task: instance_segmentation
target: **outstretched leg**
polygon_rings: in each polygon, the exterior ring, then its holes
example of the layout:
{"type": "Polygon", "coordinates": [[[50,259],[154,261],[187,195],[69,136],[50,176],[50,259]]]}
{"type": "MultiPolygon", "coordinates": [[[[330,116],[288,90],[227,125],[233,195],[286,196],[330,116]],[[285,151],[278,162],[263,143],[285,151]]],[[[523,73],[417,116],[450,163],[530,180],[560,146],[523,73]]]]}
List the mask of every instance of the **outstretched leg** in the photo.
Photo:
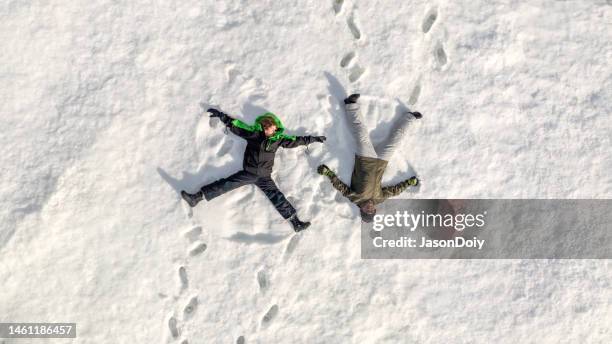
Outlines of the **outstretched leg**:
{"type": "Polygon", "coordinates": [[[377,155],[373,145],[370,139],[368,130],[364,124],[360,109],[360,106],[357,100],[360,95],[352,95],[345,100],[345,109],[347,120],[351,126],[357,145],[356,154],[360,156],[377,158],[377,155]]]}
{"type": "Polygon", "coordinates": [[[235,189],[242,186],[255,183],[257,179],[257,176],[251,173],[244,171],[240,171],[228,177],[220,179],[212,183],[206,185],[201,188],[201,191],[206,200],[210,200],[235,189]]]}
{"type": "Polygon", "coordinates": [[[303,222],[297,217],[297,213],[294,207],[289,202],[278,188],[274,181],[269,177],[261,177],[257,180],[256,184],[264,193],[272,203],[282,217],[290,222],[295,232],[299,232],[306,229],[310,226],[310,222],[303,222]]]}
{"type": "Polygon", "coordinates": [[[295,208],[291,205],[284,195],[278,188],[274,181],[269,177],[261,177],[256,181],[255,185],[261,189],[267,197],[272,203],[276,209],[284,219],[288,219],[297,213],[296,212],[295,208]]]}
{"type": "Polygon", "coordinates": [[[409,112],[405,112],[399,119],[395,124],[391,131],[390,135],[387,140],[383,142],[377,147],[378,157],[383,160],[389,161],[391,158],[395,150],[402,140],[405,135],[406,137],[407,130],[411,122],[417,118],[413,113],[409,112]]]}

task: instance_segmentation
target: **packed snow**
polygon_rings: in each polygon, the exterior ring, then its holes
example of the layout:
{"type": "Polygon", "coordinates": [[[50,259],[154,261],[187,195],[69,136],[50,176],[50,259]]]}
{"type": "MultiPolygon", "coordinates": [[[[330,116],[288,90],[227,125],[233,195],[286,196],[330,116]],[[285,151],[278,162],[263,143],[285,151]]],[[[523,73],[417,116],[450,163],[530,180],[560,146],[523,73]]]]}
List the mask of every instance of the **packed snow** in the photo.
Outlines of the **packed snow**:
{"type": "MultiPolygon", "coordinates": [[[[77,339],[31,339],[37,343],[607,343],[612,342],[612,266],[610,260],[361,260],[358,209],[346,202],[315,169],[321,162],[329,165],[346,182],[350,181],[355,146],[340,106],[345,95],[359,91],[374,142],[384,139],[403,108],[424,113],[391,161],[383,183],[394,183],[415,174],[423,178],[420,188],[403,193],[399,198],[612,198],[612,0],[329,1],[77,1],[5,0],[0,6],[0,130],[0,204],[0,322],[77,322],[77,339]],[[298,210],[300,217],[314,224],[297,236],[258,189],[247,186],[191,209],[178,196],[241,169],[244,140],[224,132],[223,125],[206,114],[207,107],[215,107],[248,122],[267,110],[281,117],[290,134],[327,135],[327,143],[278,152],[273,177],[298,210]]],[[[23,339],[0,339],[0,343],[25,343],[23,339]]]]}

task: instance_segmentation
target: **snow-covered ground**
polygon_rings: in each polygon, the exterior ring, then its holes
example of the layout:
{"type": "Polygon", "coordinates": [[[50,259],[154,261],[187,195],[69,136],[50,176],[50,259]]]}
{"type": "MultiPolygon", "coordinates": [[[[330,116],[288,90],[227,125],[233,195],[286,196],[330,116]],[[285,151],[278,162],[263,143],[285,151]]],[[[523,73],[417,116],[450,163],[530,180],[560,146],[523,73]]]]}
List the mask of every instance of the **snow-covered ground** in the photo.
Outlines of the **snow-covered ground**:
{"type": "MultiPolygon", "coordinates": [[[[339,102],[347,92],[360,91],[374,141],[383,139],[403,105],[425,114],[392,160],[384,181],[394,183],[416,172],[424,181],[419,190],[399,197],[407,198],[610,198],[612,194],[612,0],[315,1],[177,1],[117,0],[83,1],[4,0],[0,6],[0,167],[0,322],[77,322],[78,339],[32,340],[38,343],[507,343],[608,343],[612,341],[612,266],[609,260],[360,260],[358,211],[341,198],[314,169],[325,162],[349,182],[354,148],[339,102]],[[200,106],[215,106],[249,122],[266,109],[280,115],[291,134],[326,134],[328,143],[277,153],[275,180],[313,227],[296,237],[259,191],[247,186],[189,211],[177,193],[182,188],[190,190],[241,169],[243,142],[209,119],[200,106]]],[[[0,343],[24,343],[24,340],[0,339],[0,343]]]]}

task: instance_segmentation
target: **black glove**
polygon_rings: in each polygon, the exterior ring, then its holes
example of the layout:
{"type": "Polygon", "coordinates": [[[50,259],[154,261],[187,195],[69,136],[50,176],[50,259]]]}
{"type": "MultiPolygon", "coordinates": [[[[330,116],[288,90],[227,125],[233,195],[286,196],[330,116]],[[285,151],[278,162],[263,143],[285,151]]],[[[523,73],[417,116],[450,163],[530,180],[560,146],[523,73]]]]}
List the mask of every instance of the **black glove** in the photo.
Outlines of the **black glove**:
{"type": "Polygon", "coordinates": [[[218,110],[213,108],[210,108],[206,111],[212,114],[209,116],[212,118],[217,117],[221,118],[223,114],[222,112],[218,110]]]}
{"type": "Polygon", "coordinates": [[[323,143],[326,139],[326,137],[324,136],[311,136],[312,140],[312,142],[318,142],[323,143]]]}

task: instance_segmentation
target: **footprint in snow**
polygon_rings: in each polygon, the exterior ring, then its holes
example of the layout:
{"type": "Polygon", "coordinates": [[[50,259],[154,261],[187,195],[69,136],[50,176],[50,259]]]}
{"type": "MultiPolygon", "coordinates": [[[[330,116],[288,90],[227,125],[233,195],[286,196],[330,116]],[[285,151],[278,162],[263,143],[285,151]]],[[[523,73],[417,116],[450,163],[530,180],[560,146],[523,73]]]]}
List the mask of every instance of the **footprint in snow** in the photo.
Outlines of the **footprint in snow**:
{"type": "Polygon", "coordinates": [[[172,317],[168,320],[168,326],[171,334],[173,338],[178,338],[179,334],[178,328],[177,326],[177,322],[176,318],[172,317]]]}
{"type": "Polygon", "coordinates": [[[225,68],[227,82],[230,84],[232,84],[240,75],[241,77],[241,73],[238,69],[237,70],[233,64],[225,68]]]}
{"type": "Polygon", "coordinates": [[[349,81],[352,83],[354,83],[360,79],[364,73],[365,73],[366,69],[358,65],[354,65],[350,70],[349,75],[349,81]]]}
{"type": "Polygon", "coordinates": [[[257,281],[261,292],[264,293],[268,290],[269,286],[269,280],[266,271],[263,269],[257,273],[257,281]]]}
{"type": "Polygon", "coordinates": [[[291,255],[293,253],[302,237],[301,233],[297,233],[292,236],[292,237],[286,247],[285,252],[285,260],[287,260],[291,255]]]}
{"type": "Polygon", "coordinates": [[[447,62],[448,61],[446,53],[442,44],[443,43],[438,42],[435,48],[434,53],[436,60],[440,66],[444,66],[447,62]]]}
{"type": "Polygon", "coordinates": [[[344,55],[340,62],[340,66],[343,68],[345,68],[349,66],[356,56],[356,53],[352,51],[344,55]]]}
{"type": "Polygon", "coordinates": [[[245,344],[245,340],[244,336],[241,336],[237,338],[236,343],[237,344],[245,344]]]}
{"type": "Polygon", "coordinates": [[[202,231],[203,231],[201,226],[196,226],[184,233],[184,235],[190,242],[194,242],[198,240],[202,233],[202,231]]]}
{"type": "Polygon", "coordinates": [[[420,83],[417,83],[413,89],[410,95],[408,102],[411,105],[415,105],[417,102],[420,95],[421,89],[420,83]]]}
{"type": "Polygon", "coordinates": [[[430,9],[426,15],[422,23],[422,29],[423,33],[428,33],[438,17],[437,8],[433,7],[435,8],[430,9]]]}
{"type": "Polygon", "coordinates": [[[184,290],[188,288],[188,279],[186,269],[184,266],[181,266],[178,271],[180,283],[181,285],[181,290],[184,290]]]}
{"type": "Polygon", "coordinates": [[[182,208],[183,208],[185,213],[188,218],[192,218],[193,216],[193,208],[192,208],[185,202],[183,198],[180,195],[178,196],[181,203],[182,208]]]}
{"type": "Polygon", "coordinates": [[[276,317],[279,311],[279,307],[277,305],[273,305],[263,317],[261,322],[262,326],[262,327],[266,327],[270,325],[270,324],[276,317]]]}
{"type": "Polygon", "coordinates": [[[332,0],[333,2],[333,8],[336,15],[339,15],[342,11],[343,6],[344,2],[344,0],[332,0]]]}
{"type": "Polygon", "coordinates": [[[207,248],[207,245],[204,243],[200,243],[198,244],[197,244],[190,250],[189,255],[191,256],[195,256],[199,255],[204,252],[207,248]]]}
{"type": "Polygon", "coordinates": [[[355,40],[360,40],[362,36],[361,32],[357,25],[354,15],[351,15],[347,20],[347,24],[349,28],[351,33],[355,40]]]}
{"type": "Polygon", "coordinates": [[[188,303],[184,308],[183,313],[184,315],[184,319],[188,319],[196,312],[198,305],[198,301],[197,296],[193,296],[188,303]]]}

